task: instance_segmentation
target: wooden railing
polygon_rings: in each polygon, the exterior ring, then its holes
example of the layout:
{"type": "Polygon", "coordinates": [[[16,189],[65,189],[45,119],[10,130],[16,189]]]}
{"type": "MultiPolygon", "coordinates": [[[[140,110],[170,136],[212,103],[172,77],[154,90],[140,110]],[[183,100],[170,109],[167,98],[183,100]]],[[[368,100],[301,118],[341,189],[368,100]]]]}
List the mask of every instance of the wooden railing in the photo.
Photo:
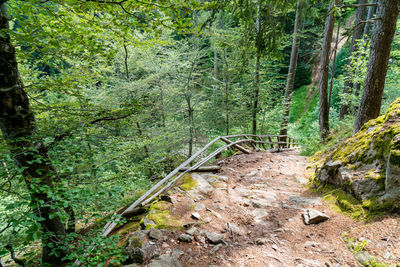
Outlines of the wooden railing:
{"type": "Polygon", "coordinates": [[[132,212],[140,206],[144,206],[150,203],[153,199],[167,190],[172,186],[184,175],[189,172],[194,171],[213,158],[219,155],[224,149],[236,149],[246,154],[248,154],[252,152],[250,147],[244,147],[243,144],[247,143],[254,149],[260,149],[256,146],[261,146],[265,151],[269,145],[269,150],[280,150],[294,148],[299,145],[295,139],[288,136],[276,135],[263,135],[241,134],[239,135],[219,136],[210,142],[184,162],[156,184],[119,215],[115,214],[112,219],[107,223],[103,229],[102,235],[106,236],[112,232],[115,228],[121,217],[132,212]],[[225,144],[195,163],[194,162],[201,154],[206,153],[209,148],[218,141],[223,141],[225,144]]]}

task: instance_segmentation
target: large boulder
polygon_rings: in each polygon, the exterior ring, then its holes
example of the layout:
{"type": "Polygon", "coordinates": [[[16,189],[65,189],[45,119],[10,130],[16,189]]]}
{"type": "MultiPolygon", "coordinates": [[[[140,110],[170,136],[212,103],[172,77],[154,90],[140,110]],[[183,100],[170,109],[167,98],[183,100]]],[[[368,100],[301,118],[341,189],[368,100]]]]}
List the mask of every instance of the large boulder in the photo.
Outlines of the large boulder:
{"type": "Polygon", "coordinates": [[[330,184],[342,188],[353,195],[360,200],[372,199],[379,200],[381,203],[397,201],[400,197],[400,97],[391,106],[386,114],[368,122],[362,127],[358,133],[348,139],[330,154],[316,170],[315,181],[324,184],[330,184]]]}

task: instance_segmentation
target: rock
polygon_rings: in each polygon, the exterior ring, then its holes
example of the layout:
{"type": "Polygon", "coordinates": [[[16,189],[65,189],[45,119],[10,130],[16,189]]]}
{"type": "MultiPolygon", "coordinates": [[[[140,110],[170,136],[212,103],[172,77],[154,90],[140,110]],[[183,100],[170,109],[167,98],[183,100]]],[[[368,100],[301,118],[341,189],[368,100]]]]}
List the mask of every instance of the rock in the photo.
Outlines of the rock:
{"type": "Polygon", "coordinates": [[[370,260],[374,259],[373,258],[368,252],[363,250],[364,251],[359,251],[354,254],[356,260],[361,263],[361,264],[366,266],[370,260]]]}
{"type": "Polygon", "coordinates": [[[127,261],[126,262],[132,263],[136,263],[140,264],[144,262],[145,261],[145,257],[144,253],[142,249],[137,247],[132,247],[134,248],[125,249],[125,253],[128,257],[127,261]]]}
{"type": "Polygon", "coordinates": [[[200,220],[200,218],[201,218],[199,213],[195,212],[191,214],[191,216],[193,219],[200,220]]]}
{"type": "Polygon", "coordinates": [[[201,211],[205,209],[205,205],[202,203],[196,203],[194,209],[196,211],[201,211]]]}
{"type": "Polygon", "coordinates": [[[318,206],[322,205],[321,199],[319,198],[307,198],[300,196],[296,195],[294,196],[289,196],[288,201],[294,204],[300,205],[303,206],[314,205],[318,206]]]}
{"type": "Polygon", "coordinates": [[[351,185],[351,189],[354,196],[358,199],[364,200],[370,197],[381,195],[383,194],[383,192],[381,193],[380,185],[375,180],[371,179],[354,179],[351,185]]]}
{"type": "Polygon", "coordinates": [[[198,190],[198,192],[199,192],[206,195],[210,195],[211,193],[214,189],[203,176],[203,175],[197,173],[193,173],[192,176],[193,179],[197,181],[197,184],[195,189],[193,190],[198,190]]]}
{"type": "Polygon", "coordinates": [[[216,244],[220,243],[224,241],[224,235],[215,233],[213,232],[206,232],[206,236],[209,241],[214,244],[216,244]]]}
{"type": "Polygon", "coordinates": [[[210,255],[214,255],[222,246],[222,244],[217,244],[219,245],[215,245],[210,251],[210,255]]]}
{"type": "Polygon", "coordinates": [[[157,245],[153,244],[152,244],[149,242],[144,242],[141,248],[144,256],[144,259],[147,260],[158,257],[159,256],[161,251],[160,250],[157,245]]]}
{"type": "Polygon", "coordinates": [[[271,201],[269,201],[262,199],[252,199],[249,201],[251,205],[255,208],[265,208],[272,207],[272,205],[271,201]]]}
{"type": "Polygon", "coordinates": [[[140,267],[140,264],[132,263],[134,264],[123,265],[123,267],[140,267]]]}
{"type": "Polygon", "coordinates": [[[193,235],[197,233],[197,228],[193,227],[191,228],[185,232],[189,235],[193,235]]]}
{"type": "Polygon", "coordinates": [[[212,220],[212,218],[210,217],[206,217],[204,220],[205,223],[210,223],[212,220]]]}
{"type": "Polygon", "coordinates": [[[268,216],[268,212],[264,209],[255,209],[252,213],[256,220],[257,219],[261,219],[267,216],[268,216]]]}
{"type": "Polygon", "coordinates": [[[125,249],[129,248],[131,249],[136,248],[140,248],[145,241],[146,241],[146,237],[148,236],[149,230],[140,230],[131,234],[128,238],[125,244],[125,249]]]}
{"type": "Polygon", "coordinates": [[[163,236],[162,232],[159,230],[154,228],[150,228],[149,234],[148,234],[150,238],[157,240],[160,240],[163,236]]]}
{"type": "Polygon", "coordinates": [[[149,267],[181,267],[181,265],[177,258],[176,257],[165,254],[162,255],[158,258],[160,259],[152,260],[148,266],[149,267]]]}
{"type": "Polygon", "coordinates": [[[175,248],[172,253],[172,256],[176,258],[177,259],[184,254],[184,251],[180,250],[175,248]]]}
{"type": "Polygon", "coordinates": [[[217,212],[208,208],[207,207],[207,211],[211,212],[214,216],[220,219],[223,219],[223,217],[217,212]]]}
{"type": "Polygon", "coordinates": [[[312,241],[306,241],[303,245],[303,247],[307,248],[310,247],[316,247],[320,246],[320,243],[312,241]]]}
{"type": "Polygon", "coordinates": [[[233,234],[241,236],[245,234],[244,231],[241,230],[236,224],[232,223],[227,223],[225,229],[227,231],[231,232],[233,234]]]}
{"type": "Polygon", "coordinates": [[[256,244],[259,245],[264,245],[268,243],[269,241],[269,239],[265,238],[259,238],[257,239],[256,240],[256,244]]]}
{"type": "Polygon", "coordinates": [[[192,236],[188,234],[181,234],[178,238],[178,240],[185,242],[192,242],[192,236]]]}
{"type": "Polygon", "coordinates": [[[325,221],[329,219],[329,218],[330,217],[323,213],[313,209],[308,209],[304,211],[302,215],[304,220],[304,223],[308,225],[311,224],[316,224],[325,221]]]}
{"type": "Polygon", "coordinates": [[[142,225],[140,225],[142,229],[145,229],[156,225],[157,224],[153,221],[147,218],[145,218],[141,224],[142,225]]]}

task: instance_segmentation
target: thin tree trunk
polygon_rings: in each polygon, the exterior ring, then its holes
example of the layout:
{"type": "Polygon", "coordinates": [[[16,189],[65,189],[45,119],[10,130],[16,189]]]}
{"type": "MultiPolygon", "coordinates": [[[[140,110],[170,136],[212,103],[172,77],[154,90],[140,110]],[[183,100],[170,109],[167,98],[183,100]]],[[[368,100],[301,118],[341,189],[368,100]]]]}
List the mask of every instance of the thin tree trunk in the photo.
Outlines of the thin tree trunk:
{"type": "MultiPolygon", "coordinates": [[[[254,91],[253,99],[252,120],[252,134],[256,135],[257,133],[257,115],[258,111],[259,91],[260,61],[261,56],[261,52],[259,47],[257,47],[256,58],[255,74],[254,91]]],[[[258,3],[257,8],[256,27],[256,31],[258,36],[260,33],[261,28],[260,7],[261,4],[259,0],[258,3]]]]}
{"type": "MultiPolygon", "coordinates": [[[[297,4],[296,16],[295,19],[293,35],[293,40],[291,54],[290,63],[287,78],[285,91],[284,106],[284,112],[281,124],[280,131],[280,135],[287,135],[287,130],[289,119],[290,109],[294,84],[295,77],[298,58],[298,55],[301,37],[300,34],[302,28],[304,17],[304,11],[303,13],[304,4],[302,0],[300,0],[297,4]]],[[[285,138],[280,138],[280,142],[286,142],[285,138]]]]}
{"type": "Polygon", "coordinates": [[[330,83],[329,96],[328,107],[328,111],[329,111],[331,104],[332,93],[333,89],[333,85],[335,70],[336,62],[337,50],[339,42],[340,34],[340,19],[338,22],[336,37],[334,52],[333,58],[332,61],[331,78],[330,83]]]}
{"type": "Polygon", "coordinates": [[[394,37],[400,2],[399,0],[379,0],[378,5],[377,17],[381,18],[375,22],[373,27],[371,39],[370,52],[366,78],[362,95],[360,105],[354,126],[354,133],[356,133],[362,126],[366,122],[379,116],[380,112],[383,93],[387,71],[392,42],[394,37]]]}
{"type": "Polygon", "coordinates": [[[225,113],[226,119],[225,117],[226,131],[226,135],[229,135],[229,81],[227,76],[227,72],[228,66],[226,58],[226,53],[224,49],[223,53],[224,59],[224,64],[223,79],[225,87],[224,90],[224,97],[225,109],[225,113]]]}
{"type": "MultiPolygon", "coordinates": [[[[363,27],[359,27],[354,33],[352,38],[352,42],[350,47],[348,64],[350,67],[351,61],[351,56],[358,50],[357,41],[361,39],[362,39],[363,29],[364,31],[363,27]]],[[[364,0],[359,0],[359,2],[360,6],[358,7],[356,16],[355,25],[357,25],[362,22],[361,21],[365,20],[366,10],[366,6],[364,5],[368,1],[364,0]]],[[[343,92],[344,96],[351,94],[355,86],[351,80],[350,79],[350,73],[347,73],[346,81],[345,82],[343,92]]],[[[344,103],[342,103],[340,111],[339,118],[341,120],[343,120],[345,115],[349,114],[350,108],[348,104],[344,103]]]]}
{"type": "Polygon", "coordinates": [[[319,84],[319,118],[320,136],[324,141],[328,135],[329,131],[329,117],[328,94],[328,87],[329,65],[329,59],[332,40],[333,30],[335,18],[335,14],[332,11],[333,6],[338,4],[338,0],[335,0],[334,4],[331,4],[329,7],[330,14],[326,17],[325,30],[322,51],[321,59],[320,64],[320,70],[321,72],[319,84]]]}
{"type": "Polygon", "coordinates": [[[193,151],[194,128],[193,109],[191,103],[191,99],[188,95],[186,98],[186,99],[188,107],[189,126],[189,146],[188,157],[189,159],[192,155],[193,151]]]}
{"type": "Polygon", "coordinates": [[[15,50],[6,31],[8,28],[8,16],[5,2],[0,6],[0,29],[2,32],[0,39],[0,129],[18,166],[22,169],[25,183],[30,193],[32,205],[42,227],[42,245],[43,249],[42,258],[43,264],[47,264],[51,266],[60,266],[62,263],[62,259],[66,254],[65,249],[59,249],[64,245],[63,240],[66,234],[65,227],[57,213],[58,210],[55,207],[56,201],[49,196],[47,191],[54,187],[53,180],[55,173],[54,169],[48,157],[46,147],[39,141],[32,140],[36,130],[34,115],[30,109],[27,95],[20,80],[19,76],[17,63],[15,55],[15,50]],[[57,249],[57,254],[51,253],[57,249]]]}
{"type": "Polygon", "coordinates": [[[126,44],[124,42],[123,46],[124,50],[124,61],[125,69],[126,79],[129,79],[129,74],[128,59],[128,52],[126,44]]]}

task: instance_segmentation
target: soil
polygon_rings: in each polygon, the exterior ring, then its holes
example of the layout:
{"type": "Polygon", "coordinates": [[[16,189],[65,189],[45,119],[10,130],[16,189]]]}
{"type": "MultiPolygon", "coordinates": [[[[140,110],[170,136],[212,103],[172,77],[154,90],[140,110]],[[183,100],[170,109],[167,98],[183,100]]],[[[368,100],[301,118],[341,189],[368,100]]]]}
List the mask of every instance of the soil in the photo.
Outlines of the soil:
{"type": "MultiPolygon", "coordinates": [[[[186,230],[173,231],[163,240],[158,241],[163,253],[170,253],[174,250],[182,251],[179,261],[184,266],[362,266],[355,258],[353,253],[349,250],[343,237],[345,233],[346,238],[366,243],[365,250],[379,261],[393,264],[400,263],[400,218],[396,216],[387,216],[369,224],[355,220],[343,214],[333,211],[327,202],[307,187],[307,157],[299,156],[297,151],[286,151],[278,153],[257,152],[249,155],[239,154],[220,161],[221,171],[215,175],[209,175],[213,189],[205,194],[196,189],[186,192],[178,190],[171,195],[174,203],[169,206],[171,213],[185,224],[192,224],[200,231],[212,232],[224,235],[225,241],[215,253],[211,252],[216,245],[210,243],[199,234],[194,236],[194,240],[189,243],[178,241],[178,236],[186,230]],[[327,221],[305,226],[302,216],[303,211],[309,207],[324,213],[330,217],[327,221]],[[200,221],[191,217],[194,211],[200,214],[200,221]],[[196,206],[204,207],[200,210],[194,210],[196,206]]],[[[202,177],[208,176],[202,173],[202,177]]]]}

